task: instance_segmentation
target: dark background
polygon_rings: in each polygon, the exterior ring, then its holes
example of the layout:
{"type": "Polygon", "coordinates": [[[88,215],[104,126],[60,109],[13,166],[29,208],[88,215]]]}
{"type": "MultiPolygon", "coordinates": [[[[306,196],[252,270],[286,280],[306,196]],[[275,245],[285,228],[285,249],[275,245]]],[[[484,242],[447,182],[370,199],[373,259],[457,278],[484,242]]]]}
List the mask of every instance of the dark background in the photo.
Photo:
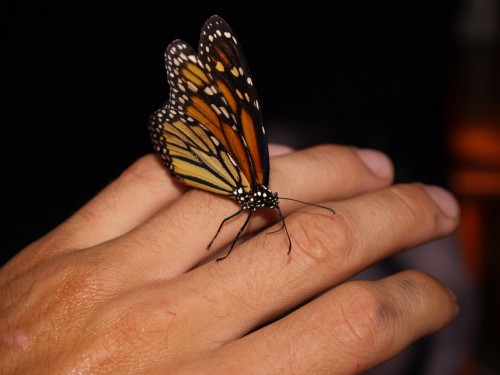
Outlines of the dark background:
{"type": "Polygon", "coordinates": [[[270,140],[289,144],[298,148],[320,143],[350,144],[384,150],[395,162],[397,181],[419,181],[448,186],[450,159],[445,140],[451,125],[449,103],[455,79],[454,72],[459,42],[457,33],[463,2],[450,0],[392,1],[357,1],[349,0],[330,2],[308,2],[299,6],[283,2],[191,2],[178,0],[158,2],[65,2],[59,1],[31,2],[11,1],[0,4],[2,67],[0,74],[3,177],[4,197],[4,245],[0,254],[2,264],[24,247],[47,232],[69,216],[139,157],[152,150],[147,129],[148,116],[169,98],[162,53],[172,40],[180,37],[196,48],[201,26],[210,15],[219,14],[231,25],[244,51],[253,75],[270,140]]]}

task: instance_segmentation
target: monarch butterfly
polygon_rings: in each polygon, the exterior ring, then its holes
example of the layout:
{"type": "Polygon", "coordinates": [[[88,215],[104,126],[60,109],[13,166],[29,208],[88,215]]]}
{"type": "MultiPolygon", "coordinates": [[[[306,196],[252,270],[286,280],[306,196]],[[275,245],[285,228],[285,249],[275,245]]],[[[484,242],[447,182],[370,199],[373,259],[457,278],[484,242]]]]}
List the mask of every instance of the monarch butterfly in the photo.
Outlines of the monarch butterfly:
{"type": "MultiPolygon", "coordinates": [[[[214,15],[207,20],[201,30],[198,53],[182,40],[174,40],[166,49],[165,62],[170,92],[168,101],[149,117],[149,130],[154,149],[160,156],[174,178],[186,185],[234,198],[241,206],[238,211],[223,220],[206,249],[209,249],[227,221],[248,209],[248,215],[225,256],[217,260],[225,259],[230,253],[249,222],[252,215],[258,208],[268,208],[277,210],[282,223],[280,230],[284,229],[289,240],[288,254],[291,250],[291,240],[279,204],[279,199],[298,200],[280,197],[268,188],[269,178],[269,160],[268,145],[256,91],[242,50],[231,28],[221,17],[214,15]]],[[[327,209],[335,213],[332,209],[320,206],[327,209]]]]}

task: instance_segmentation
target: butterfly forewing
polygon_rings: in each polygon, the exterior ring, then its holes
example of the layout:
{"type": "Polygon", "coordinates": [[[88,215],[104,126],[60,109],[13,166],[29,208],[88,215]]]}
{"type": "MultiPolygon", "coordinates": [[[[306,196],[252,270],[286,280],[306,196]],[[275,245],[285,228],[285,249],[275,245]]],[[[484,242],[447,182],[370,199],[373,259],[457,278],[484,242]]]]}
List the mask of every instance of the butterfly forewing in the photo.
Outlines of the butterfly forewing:
{"type": "Polygon", "coordinates": [[[213,16],[205,22],[200,36],[199,57],[206,70],[212,75],[215,88],[219,95],[214,96],[216,100],[213,104],[220,109],[221,127],[232,154],[253,186],[258,185],[268,185],[269,173],[269,160],[267,142],[256,92],[247,63],[240,46],[233,32],[227,23],[218,16],[213,16]]]}

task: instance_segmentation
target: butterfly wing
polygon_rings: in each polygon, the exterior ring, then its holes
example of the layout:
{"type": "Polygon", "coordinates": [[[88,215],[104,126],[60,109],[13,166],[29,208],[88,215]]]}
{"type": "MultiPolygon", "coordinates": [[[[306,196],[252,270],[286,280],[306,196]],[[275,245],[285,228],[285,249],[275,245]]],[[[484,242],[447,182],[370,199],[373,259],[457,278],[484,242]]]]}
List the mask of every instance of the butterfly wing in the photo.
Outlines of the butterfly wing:
{"type": "Polygon", "coordinates": [[[230,26],[220,16],[213,16],[204,23],[200,37],[199,56],[206,70],[210,72],[216,90],[222,94],[217,95],[215,105],[221,112],[220,116],[223,131],[231,152],[253,185],[268,185],[269,171],[269,164],[268,145],[256,91],[249,68],[241,48],[230,26]]]}
{"type": "Polygon", "coordinates": [[[213,16],[207,21],[202,29],[198,54],[182,40],[176,40],[169,45],[165,54],[167,74],[170,90],[169,101],[151,116],[149,126],[151,138],[155,148],[171,171],[172,175],[185,184],[220,194],[230,195],[240,188],[249,193],[258,184],[268,185],[269,165],[268,149],[255,90],[242,52],[228,25],[219,16],[213,16]]]}
{"type": "Polygon", "coordinates": [[[149,128],[152,141],[155,149],[160,155],[174,177],[186,185],[225,195],[233,195],[235,189],[249,187],[249,183],[240,169],[232,158],[209,130],[192,119],[185,119],[184,115],[175,110],[160,110],[151,116],[149,128]]]}

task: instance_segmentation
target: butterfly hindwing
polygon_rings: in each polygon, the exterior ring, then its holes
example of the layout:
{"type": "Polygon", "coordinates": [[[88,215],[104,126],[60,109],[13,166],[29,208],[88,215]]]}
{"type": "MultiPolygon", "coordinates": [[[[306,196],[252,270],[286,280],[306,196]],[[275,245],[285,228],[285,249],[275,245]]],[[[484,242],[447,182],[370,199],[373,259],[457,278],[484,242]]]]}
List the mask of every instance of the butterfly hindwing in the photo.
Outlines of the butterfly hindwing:
{"type": "Polygon", "coordinates": [[[191,186],[223,195],[232,195],[236,186],[245,186],[249,184],[235,162],[219,143],[212,141],[216,138],[205,128],[195,123],[191,123],[176,111],[171,109],[170,110],[160,109],[151,116],[149,126],[151,137],[154,147],[170,170],[171,174],[185,184],[191,186]],[[167,122],[163,117],[168,117],[167,122]]]}

